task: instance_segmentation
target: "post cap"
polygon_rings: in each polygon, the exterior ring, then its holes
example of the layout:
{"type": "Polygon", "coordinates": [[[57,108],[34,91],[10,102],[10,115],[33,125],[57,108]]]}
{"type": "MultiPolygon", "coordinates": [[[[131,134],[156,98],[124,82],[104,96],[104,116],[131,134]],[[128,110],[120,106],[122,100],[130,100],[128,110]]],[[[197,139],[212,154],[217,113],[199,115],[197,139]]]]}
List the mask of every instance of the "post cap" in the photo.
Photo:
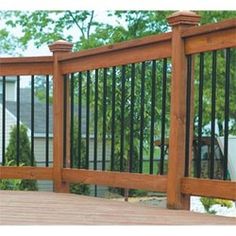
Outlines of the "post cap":
{"type": "Polygon", "coordinates": [[[72,50],[73,44],[68,42],[64,40],[59,40],[53,43],[54,44],[49,45],[49,48],[51,52],[71,52],[72,50]]]}
{"type": "Polygon", "coordinates": [[[188,11],[179,11],[174,13],[168,17],[167,18],[168,23],[172,26],[181,25],[190,25],[195,26],[193,25],[198,25],[199,22],[201,17],[194,12],[188,11]]]}

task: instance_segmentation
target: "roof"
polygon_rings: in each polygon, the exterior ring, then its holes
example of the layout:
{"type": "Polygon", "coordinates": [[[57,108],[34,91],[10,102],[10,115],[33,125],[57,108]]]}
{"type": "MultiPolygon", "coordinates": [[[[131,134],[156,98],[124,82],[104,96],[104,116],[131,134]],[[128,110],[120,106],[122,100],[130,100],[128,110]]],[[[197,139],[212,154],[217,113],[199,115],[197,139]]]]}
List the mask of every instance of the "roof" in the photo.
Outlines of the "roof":
{"type": "MultiPolygon", "coordinates": [[[[20,102],[24,103],[28,103],[31,102],[31,89],[29,88],[21,88],[20,91],[20,102]]],[[[38,97],[34,96],[34,103],[41,103],[43,102],[39,100],[38,97]]]]}
{"type": "MultiPolygon", "coordinates": [[[[24,124],[30,129],[31,129],[31,91],[29,88],[25,88],[20,90],[20,121],[24,124]]],[[[35,96],[34,117],[34,133],[41,134],[45,134],[46,132],[46,103],[41,101],[36,97],[35,96]]],[[[6,107],[10,113],[11,112],[16,118],[17,114],[17,105],[15,101],[6,101],[6,107]]],[[[51,104],[49,106],[49,134],[53,134],[53,108],[51,104]]],[[[83,106],[82,111],[82,134],[86,134],[86,110],[83,106]]],[[[78,114],[78,106],[75,106],[75,110],[74,111],[75,115],[78,114]]]]}
{"type": "MultiPolygon", "coordinates": [[[[46,133],[46,105],[42,103],[37,103],[34,107],[34,132],[39,134],[40,133],[46,133]]],[[[31,129],[31,103],[27,102],[24,102],[20,103],[20,121],[24,124],[30,129],[31,129]]],[[[8,101],[7,103],[6,101],[6,107],[16,118],[17,114],[16,102],[12,101],[8,101]]],[[[49,133],[53,133],[52,114],[52,107],[50,104],[49,109],[49,133]]]]}

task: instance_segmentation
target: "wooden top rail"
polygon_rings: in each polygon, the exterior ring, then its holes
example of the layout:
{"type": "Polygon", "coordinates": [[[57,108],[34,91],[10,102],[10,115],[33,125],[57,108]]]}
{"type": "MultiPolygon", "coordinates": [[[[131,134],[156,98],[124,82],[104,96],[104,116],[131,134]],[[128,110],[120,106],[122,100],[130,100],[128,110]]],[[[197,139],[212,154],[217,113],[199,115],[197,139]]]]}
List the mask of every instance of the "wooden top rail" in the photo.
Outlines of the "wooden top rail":
{"type": "Polygon", "coordinates": [[[94,69],[103,68],[122,65],[134,63],[143,61],[148,60],[152,60],[156,59],[167,58],[171,56],[171,41],[172,33],[165,33],[163,34],[150,36],[139,39],[132,40],[125,42],[119,43],[112,45],[104,46],[99,48],[91,49],[74,53],[69,53],[65,55],[59,56],[59,61],[62,67],[61,70],[63,74],[82,71],[94,69]]]}
{"type": "Polygon", "coordinates": [[[206,24],[201,26],[197,26],[190,28],[184,29],[182,32],[182,37],[185,38],[198,35],[207,33],[212,32],[220,31],[228,29],[235,28],[236,26],[236,18],[231,19],[226,20],[216,23],[206,24]]]}
{"type": "Polygon", "coordinates": [[[187,55],[202,52],[222,49],[230,47],[236,47],[236,18],[231,19],[227,20],[217,23],[209,24],[201,26],[189,28],[182,31],[182,36],[185,40],[185,52],[187,55]]]}
{"type": "Polygon", "coordinates": [[[0,58],[0,76],[6,76],[25,75],[40,75],[49,74],[49,75],[53,73],[53,57],[51,56],[46,56],[44,57],[29,57],[9,58],[0,58]]]}

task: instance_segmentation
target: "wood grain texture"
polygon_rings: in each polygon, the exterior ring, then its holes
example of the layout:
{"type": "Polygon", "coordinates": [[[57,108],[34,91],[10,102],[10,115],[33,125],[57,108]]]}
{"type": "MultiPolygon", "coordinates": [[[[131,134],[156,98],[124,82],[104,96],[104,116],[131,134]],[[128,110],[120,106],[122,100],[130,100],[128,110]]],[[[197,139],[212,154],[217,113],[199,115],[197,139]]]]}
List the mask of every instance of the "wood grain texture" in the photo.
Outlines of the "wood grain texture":
{"type": "Polygon", "coordinates": [[[169,210],[152,206],[146,206],[141,204],[118,201],[70,194],[43,192],[0,191],[0,224],[3,225],[217,225],[236,225],[236,218],[216,216],[180,210],[169,210]]]}
{"type": "Polygon", "coordinates": [[[53,173],[54,179],[53,183],[55,192],[69,192],[69,186],[66,182],[62,181],[63,156],[63,152],[64,148],[63,143],[63,136],[64,138],[63,131],[64,133],[63,124],[64,126],[63,120],[65,111],[63,102],[64,100],[64,77],[61,71],[61,66],[58,60],[58,58],[64,54],[68,54],[72,48],[72,44],[65,41],[58,41],[53,44],[49,45],[49,49],[53,52],[53,62],[54,60],[53,69],[53,173]]]}
{"type": "Polygon", "coordinates": [[[166,34],[155,36],[150,36],[156,40],[139,39],[138,43],[133,44],[129,42],[121,44],[123,46],[117,45],[108,46],[75,53],[71,53],[65,56],[60,57],[61,70],[63,74],[82,71],[91,70],[99,68],[104,68],[121,65],[134,63],[143,61],[156,59],[167,58],[171,56],[171,34],[166,34]],[[161,38],[158,41],[157,38],[161,38]],[[130,45],[130,47],[127,46],[130,45]]]}
{"type": "Polygon", "coordinates": [[[187,75],[186,71],[187,69],[186,58],[184,52],[184,42],[181,37],[181,31],[184,26],[176,26],[173,28],[172,41],[172,69],[171,92],[170,131],[169,146],[168,176],[168,186],[167,191],[168,195],[167,202],[168,208],[175,209],[182,209],[189,204],[185,204],[186,201],[181,193],[180,188],[180,179],[184,176],[185,154],[185,137],[186,115],[186,97],[187,75]]]}
{"type": "Polygon", "coordinates": [[[0,169],[0,179],[26,179],[45,180],[52,180],[53,178],[53,169],[50,167],[24,167],[26,166],[20,167],[15,167],[5,166],[1,166],[0,169]]]}
{"type": "Polygon", "coordinates": [[[53,58],[49,56],[50,57],[34,57],[4,58],[0,58],[0,76],[6,75],[4,76],[24,75],[51,75],[53,71],[53,58]]]}
{"type": "Polygon", "coordinates": [[[234,19],[228,19],[217,23],[213,23],[200,26],[190,27],[192,28],[187,28],[183,30],[182,31],[181,35],[184,39],[185,38],[202,34],[207,34],[213,32],[219,31],[223,31],[229,29],[235,28],[236,26],[236,18],[232,18],[234,19]]]}
{"type": "Polygon", "coordinates": [[[203,179],[191,178],[182,178],[181,183],[181,192],[185,194],[187,194],[199,196],[203,196],[220,198],[227,199],[236,200],[236,182],[216,180],[203,179]]]}
{"type": "Polygon", "coordinates": [[[219,31],[215,31],[190,37],[185,39],[185,52],[187,55],[201,52],[205,52],[209,51],[216,50],[233,47],[236,47],[236,27],[234,28],[219,31]]]}
{"type": "Polygon", "coordinates": [[[105,53],[118,51],[127,49],[140,47],[151,44],[155,44],[171,40],[171,33],[164,33],[162,34],[154,35],[143,37],[138,39],[130,40],[127,41],[114,44],[103,46],[96,48],[83,50],[79,52],[75,52],[60,56],[59,61],[64,61],[83,57],[94,56],[105,53]]]}
{"type": "Polygon", "coordinates": [[[62,172],[63,180],[72,183],[77,183],[79,182],[87,184],[93,184],[109,186],[113,187],[117,187],[133,189],[140,189],[154,191],[162,192],[166,192],[167,184],[167,176],[147,175],[143,174],[129,173],[123,172],[99,171],[71,169],[63,169],[62,172]]]}

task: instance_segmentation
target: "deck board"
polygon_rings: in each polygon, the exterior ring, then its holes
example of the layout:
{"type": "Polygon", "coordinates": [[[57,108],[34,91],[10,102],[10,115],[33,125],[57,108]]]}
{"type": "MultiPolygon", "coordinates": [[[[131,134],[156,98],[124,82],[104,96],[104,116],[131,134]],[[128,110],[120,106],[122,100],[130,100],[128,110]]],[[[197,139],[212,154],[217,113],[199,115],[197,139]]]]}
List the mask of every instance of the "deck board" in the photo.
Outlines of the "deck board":
{"type": "Polygon", "coordinates": [[[201,224],[208,225],[217,224],[236,225],[236,218],[230,217],[214,216],[186,211],[180,210],[171,210],[150,206],[141,205],[132,203],[84,196],[71,194],[44,192],[3,191],[0,191],[0,224],[3,225],[192,225],[201,224]]]}

